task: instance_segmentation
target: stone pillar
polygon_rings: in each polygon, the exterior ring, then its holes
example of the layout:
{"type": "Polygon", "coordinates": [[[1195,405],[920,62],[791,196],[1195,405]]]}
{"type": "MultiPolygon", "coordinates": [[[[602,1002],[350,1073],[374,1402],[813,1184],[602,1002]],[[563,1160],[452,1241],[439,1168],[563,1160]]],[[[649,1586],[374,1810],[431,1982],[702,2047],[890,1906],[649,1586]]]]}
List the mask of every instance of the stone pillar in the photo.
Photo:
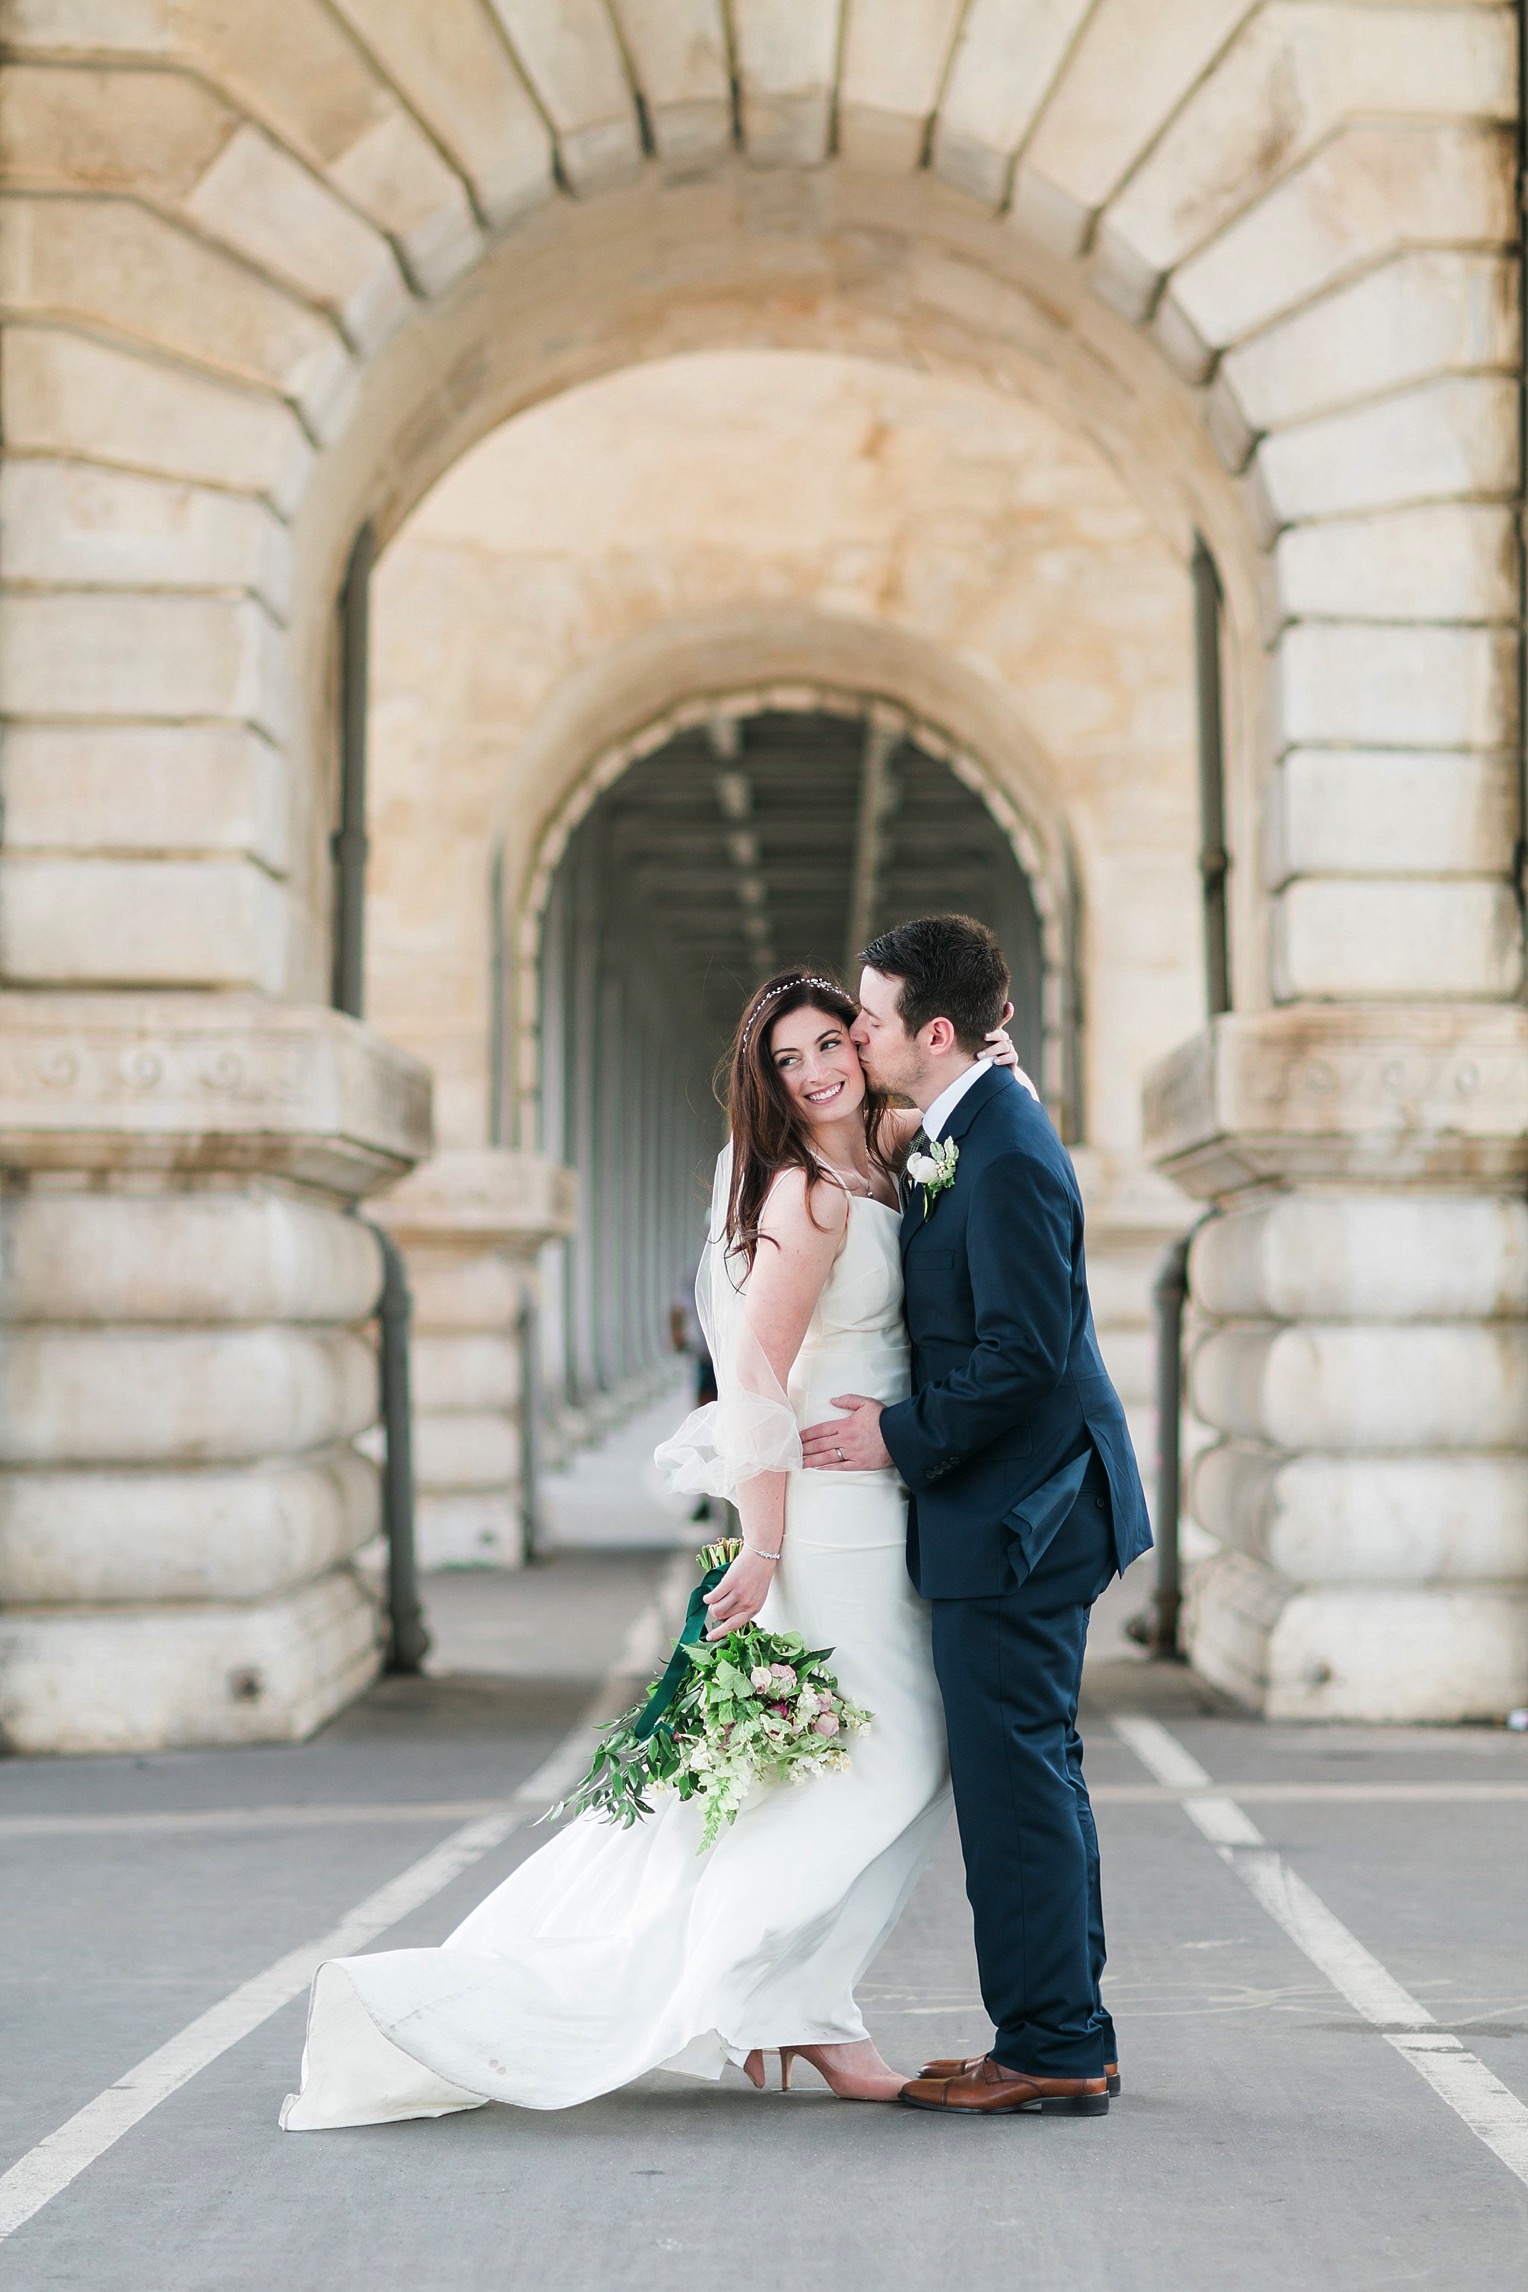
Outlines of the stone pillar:
{"type": "Polygon", "coordinates": [[[1100,1349],[1124,1407],[1150,1504],[1155,1505],[1155,1460],[1157,1449],[1155,1378],[1156,1344],[1153,1286],[1166,1251],[1193,1220],[1195,1206],[1153,1171],[1135,1167],[1086,1145],[1072,1149],[1085,1204],[1088,1279],[1100,1349]]]}
{"type": "Polygon", "coordinates": [[[1528,1015],[1520,1008],[1325,1006],[1223,1018],[1155,1071],[1147,1089],[1148,1142],[1160,1167],[1213,1208],[1191,1251],[1190,1280],[1201,1328],[1192,1359],[1192,1403],[1219,1437],[1196,1461],[1191,1510],[1220,1548],[1194,1575],[1189,1631],[1192,1660],[1204,1675],[1272,1718],[1434,1721],[1493,1718],[1528,1699],[1528,1128],[1528,1015]]]}
{"type": "Polygon", "coordinates": [[[574,1173],[544,1155],[491,1148],[445,1152],[416,1170],[374,1212],[404,1249],[414,1301],[413,1381],[418,1551],[421,1565],[515,1567],[521,1561],[521,1404],[523,1385],[519,1323],[524,1298],[535,1291],[537,1258],[545,1243],[571,1233],[575,1214],[574,1173]]]}
{"type": "Polygon", "coordinates": [[[378,1530],[376,1471],[351,1444],[378,1414],[373,1315],[381,1283],[377,1241],[346,1209],[429,1150],[429,1081],[424,1069],[347,1018],[240,994],[4,994],[0,1008],[0,1739],[16,1752],[111,1752],[300,1738],[356,1693],[379,1665],[375,1599],[354,1561],[378,1530]]]}

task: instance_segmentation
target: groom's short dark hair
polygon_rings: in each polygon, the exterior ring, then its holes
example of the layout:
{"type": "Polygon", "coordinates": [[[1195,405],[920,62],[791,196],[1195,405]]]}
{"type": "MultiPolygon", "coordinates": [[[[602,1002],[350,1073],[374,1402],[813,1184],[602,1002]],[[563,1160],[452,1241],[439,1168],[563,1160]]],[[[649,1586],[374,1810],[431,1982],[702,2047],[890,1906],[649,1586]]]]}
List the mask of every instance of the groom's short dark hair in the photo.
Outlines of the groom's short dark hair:
{"type": "Polygon", "coordinates": [[[884,976],[901,981],[898,1009],[909,1035],[915,1035],[938,1016],[950,1020],[962,1050],[978,1052],[986,1035],[1000,1023],[1009,994],[1010,972],[995,934],[983,923],[964,915],[950,914],[902,923],[874,937],[862,952],[861,961],[884,976]]]}

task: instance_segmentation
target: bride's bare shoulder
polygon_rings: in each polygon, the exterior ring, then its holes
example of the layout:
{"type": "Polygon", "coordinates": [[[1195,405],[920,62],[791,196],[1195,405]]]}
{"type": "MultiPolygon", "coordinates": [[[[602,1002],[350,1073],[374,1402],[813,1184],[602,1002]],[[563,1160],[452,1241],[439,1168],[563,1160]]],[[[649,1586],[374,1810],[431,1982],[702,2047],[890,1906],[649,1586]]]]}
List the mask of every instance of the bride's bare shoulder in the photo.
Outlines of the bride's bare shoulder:
{"type": "Polygon", "coordinates": [[[779,1173],[773,1180],[760,1217],[760,1231],[780,1240],[809,1245],[813,1237],[839,1236],[848,1222],[849,1198],[844,1188],[825,1179],[809,1181],[806,1172],[795,1165],[779,1173]]]}

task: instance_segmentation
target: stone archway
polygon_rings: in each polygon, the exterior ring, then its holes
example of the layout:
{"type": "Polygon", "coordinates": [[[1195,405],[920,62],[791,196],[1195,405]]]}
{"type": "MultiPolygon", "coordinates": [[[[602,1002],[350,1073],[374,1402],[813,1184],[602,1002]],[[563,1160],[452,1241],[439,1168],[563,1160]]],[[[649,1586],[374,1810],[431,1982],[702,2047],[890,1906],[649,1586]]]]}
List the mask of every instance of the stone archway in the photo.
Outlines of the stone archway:
{"type": "MultiPolygon", "coordinates": [[[[215,1276],[153,1304],[168,1208],[112,1183],[303,1189],[321,1219],[424,1152],[423,1076],[325,1012],[334,590],[357,524],[393,530],[444,466],[515,409],[632,359],[746,339],[933,364],[1054,405],[1110,453],[1186,560],[1191,526],[1207,534],[1226,583],[1237,1011],[1160,1082],[1151,1120],[1166,1165],[1231,1206],[1246,1184],[1448,1186],[1515,1189],[1523,1174],[1514,1062],[1523,961],[1512,883],[1515,423],[1510,15],[1497,8],[1082,3],[1034,19],[1021,0],[864,0],[784,18],[737,0],[730,60],[719,6],[694,0],[684,44],[636,0],[558,20],[488,0],[221,9],[193,0],[155,31],[110,9],[31,10],[10,40],[5,364],[8,560],[0,649],[10,715],[1,943],[10,1056],[2,1152],[17,1249],[29,1248],[49,1172],[105,1184],[119,1275],[19,1288],[5,1364],[7,1723],[17,1743],[67,1745],[266,1734],[309,1724],[357,1675],[363,1596],[335,1561],[365,1528],[353,1508],[242,1574],[223,1549],[189,1578],[142,1548],[97,1618],[66,1615],[115,1535],[111,1475],[160,1470],[165,1503],[199,1505],[193,1475],[245,1454],[206,1396],[142,1454],[99,1450],[71,1402],[91,1345],[184,1396],[257,1320],[294,1378],[313,1322],[327,1360],[348,1359],[355,1282],[238,1303],[215,1276]],[[34,1521],[81,1524],[36,1575],[34,1521]]],[[[1521,1697],[1527,1557],[1441,1560],[1461,1634],[1425,1685],[1393,1678],[1381,1635],[1355,1664],[1342,1600],[1279,1572],[1254,1508],[1218,1525],[1245,1547],[1221,1574],[1220,1673],[1277,1709],[1445,1714],[1521,1697]]],[[[1268,1364],[1303,1313],[1272,1280],[1234,1286],[1235,1312],[1264,1331],[1215,1420],[1285,1487],[1305,1444],[1358,1473],[1361,1419],[1281,1415],[1268,1364]]],[[[1437,1321],[1461,1361],[1479,1337],[1477,1304],[1363,1285],[1348,1300],[1403,1387],[1409,1320],[1437,1321]]],[[[274,1484],[353,1430],[361,1389],[336,1369],[325,1409],[273,1430],[258,1459],[274,1484]]],[[[1385,1594],[1426,1640],[1435,1595],[1414,1571],[1385,1594]]],[[[1323,1496],[1316,1513],[1343,1570],[1343,1512],[1323,1496]]],[[[1405,1411],[1382,1441],[1411,1456],[1405,1411]]]]}
{"type": "Polygon", "coordinates": [[[1071,961],[1071,935],[1019,855],[1038,851],[987,774],[948,741],[877,696],[793,683],[694,697],[597,760],[541,839],[519,916],[516,991],[500,998],[520,1047],[514,1065],[537,1085],[523,1106],[538,1145],[578,1173],[579,1221],[543,1280],[544,1365],[553,1407],[563,1415],[638,1390],[663,1369],[670,1303],[695,1262],[698,1224],[721,1134],[714,1080],[740,1005],[758,979],[788,965],[851,981],[854,951],[895,916],[961,906],[996,929],[1012,970],[1013,1038],[1034,1074],[1074,1072],[1054,1022],[1073,998],[1047,992],[1047,972],[1071,961]]]}
{"type": "Polygon", "coordinates": [[[571,392],[516,419],[465,456],[384,551],[376,581],[370,1012],[435,1066],[444,1144],[469,1151],[491,1136],[535,1143],[541,1063],[533,1021],[542,895],[570,825],[634,756],[699,721],[777,707],[894,720],[970,787],[1011,845],[1045,913],[1045,1040],[1036,1071],[1070,1137],[1089,1137],[1094,1252],[1108,1281],[1111,1357],[1134,1402],[1148,1402],[1149,1257],[1159,1231],[1182,1220],[1181,1203],[1142,1184],[1137,1131],[1140,1075],[1192,1020],[1199,1003],[1186,596],[1180,568],[1096,449],[1049,418],[974,387],[861,360],[757,350],[657,361],[571,392]],[[513,956],[506,993],[489,993],[496,948],[513,956]],[[1083,971],[1091,978],[1086,1050],[1078,1024],[1083,971]],[[520,1049],[496,1050],[504,1012],[520,1049]]]}
{"type": "MultiPolygon", "coordinates": [[[[1066,1031],[1075,1006],[1075,873],[1062,821],[1048,820],[1043,838],[1015,800],[1006,779],[944,726],[928,722],[878,686],[864,689],[803,675],[765,675],[742,687],[726,680],[689,682],[730,631],[708,630],[664,631],[672,670],[682,660],[688,672],[684,697],[597,755],[543,829],[506,918],[506,943],[514,949],[513,983],[501,998],[509,1033],[510,1116],[514,1135],[527,1142],[535,1137],[541,945],[551,887],[571,839],[595,805],[635,765],[689,733],[731,726],[768,713],[821,716],[876,730],[890,744],[905,742],[923,759],[936,760],[976,796],[997,827],[1034,904],[1036,953],[1032,1063],[1063,1128],[1068,1130],[1067,1093],[1075,1084],[1076,1045],[1066,1031]],[[1046,976],[1058,983],[1048,998],[1042,990],[1046,976]]],[[[752,620],[745,639],[754,656],[793,649],[830,656],[858,649],[830,630],[791,627],[783,614],[772,629],[752,620]]],[[[647,672],[651,673],[653,647],[644,646],[647,672]]],[[[886,681],[905,691],[908,679],[886,681]]],[[[615,664],[600,664],[607,679],[615,664]]]]}
{"type": "MultiPolygon", "coordinates": [[[[1260,545],[1275,555],[1274,719],[1301,751],[1387,740],[1403,715],[1440,750],[1478,755],[1509,643],[1494,492],[1512,484],[1505,249],[1510,241],[1510,27],[1501,11],[1407,10],[1405,40],[1373,9],[1341,5],[1295,21],[1272,7],[1068,7],[1042,39],[1018,0],[893,10],[869,0],[774,28],[743,6],[735,30],[742,168],[731,161],[729,61],[720,11],[705,0],[676,48],[637,10],[582,13],[557,36],[526,10],[305,4],[271,17],[188,6],[151,46],[102,20],[44,14],[16,38],[10,84],[13,267],[9,351],[13,597],[7,619],[12,706],[32,724],[17,782],[55,784],[83,716],[115,725],[70,771],[111,784],[69,835],[22,806],[8,892],[7,972],[19,982],[246,986],[303,996],[323,979],[330,604],[354,526],[370,514],[384,533],[473,438],[517,408],[615,362],[749,334],[962,362],[1060,400],[1107,438],[1166,519],[1203,524],[1223,565],[1243,686],[1232,760],[1256,803],[1262,670],[1251,568],[1260,545]],[[147,757],[134,725],[185,727],[147,757]],[[181,790],[228,787],[214,820],[181,790]],[[657,155],[644,165],[633,73],[657,155]]],[[[1340,891],[1312,867],[1276,895],[1280,992],[1365,993],[1340,891]]],[[[1506,911],[1486,866],[1451,892],[1452,992],[1502,993],[1506,911]]],[[[1398,860],[1381,905],[1424,926],[1397,939],[1432,946],[1428,904],[1398,860]]],[[[1245,918],[1243,1005],[1268,995],[1255,918],[1245,918]]],[[[1492,794],[1462,765],[1482,834],[1492,794]]]]}

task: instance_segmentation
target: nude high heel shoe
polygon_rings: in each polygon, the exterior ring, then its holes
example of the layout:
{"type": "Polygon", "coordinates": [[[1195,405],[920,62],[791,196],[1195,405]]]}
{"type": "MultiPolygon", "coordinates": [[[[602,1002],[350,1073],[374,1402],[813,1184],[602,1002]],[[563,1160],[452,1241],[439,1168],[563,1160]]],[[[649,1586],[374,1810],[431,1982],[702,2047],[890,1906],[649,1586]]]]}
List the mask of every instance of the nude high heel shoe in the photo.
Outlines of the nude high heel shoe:
{"type": "Polygon", "coordinates": [[[777,2049],[752,2049],[748,2054],[743,2065],[744,2073],[756,2090],[767,2091],[767,2051],[776,2051],[780,2071],[779,2090],[783,2093],[790,2093],[792,2065],[798,2053],[809,2053],[805,2047],[784,2047],[777,2049]]]}
{"type": "Polygon", "coordinates": [[[779,2090],[784,2093],[791,2092],[791,2072],[794,2059],[798,2053],[805,2053],[807,2049],[799,2047],[784,2047],[777,2049],[752,2049],[748,2054],[743,2065],[744,2073],[756,2090],[767,2091],[767,2056],[769,2051],[776,2051],[780,2069],[779,2090]]]}
{"type": "Polygon", "coordinates": [[[776,2053],[780,2066],[780,2092],[791,2091],[791,2065],[794,2055],[803,2048],[784,2047],[779,2049],[754,2048],[747,2055],[743,2065],[744,2073],[757,2091],[768,2090],[767,2060],[770,2053],[776,2053]]]}
{"type": "MultiPolygon", "coordinates": [[[[791,2072],[796,2058],[806,2059],[817,2070],[837,2098],[869,2102],[898,2100],[904,2080],[888,2069],[881,2076],[857,2074],[823,2058],[823,2048],[803,2044],[778,2048],[781,2093],[792,2092],[791,2072]]],[[[758,2091],[767,2090],[766,2049],[755,2048],[749,2052],[743,2065],[745,2074],[758,2091]]]]}
{"type": "Polygon", "coordinates": [[[841,2099],[862,2102],[893,2102],[899,2099],[904,2080],[897,2073],[883,2067],[881,2073],[852,2071],[824,2057],[824,2049],[809,2044],[780,2048],[781,2090],[789,2092],[792,2065],[798,2057],[807,2060],[818,2072],[835,2096],[841,2099]]]}

